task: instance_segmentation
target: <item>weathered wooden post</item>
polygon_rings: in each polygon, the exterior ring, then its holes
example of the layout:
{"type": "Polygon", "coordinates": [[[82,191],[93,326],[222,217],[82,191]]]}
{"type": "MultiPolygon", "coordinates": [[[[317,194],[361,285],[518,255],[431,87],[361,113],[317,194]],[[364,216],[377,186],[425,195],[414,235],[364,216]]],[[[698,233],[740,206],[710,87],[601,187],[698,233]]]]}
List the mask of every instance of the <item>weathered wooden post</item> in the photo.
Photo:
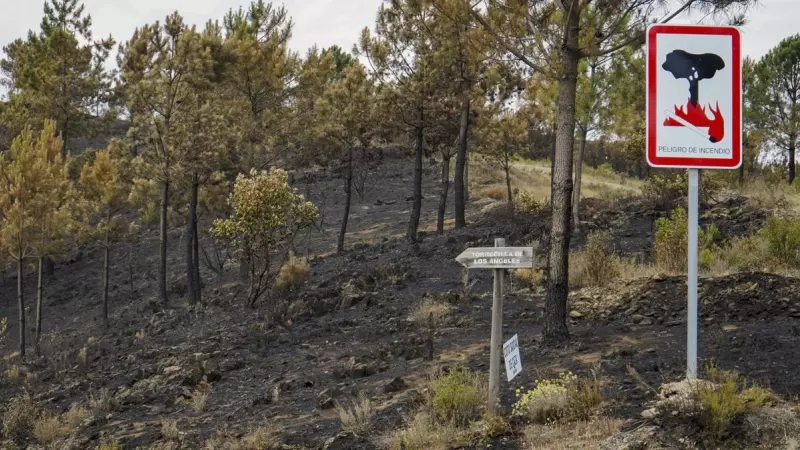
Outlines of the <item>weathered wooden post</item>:
{"type": "Polygon", "coordinates": [[[502,353],[503,323],[503,283],[505,269],[518,268],[532,268],[533,262],[533,247],[505,247],[505,239],[498,237],[495,241],[495,247],[477,248],[470,248],[461,253],[456,259],[460,263],[469,269],[482,268],[493,269],[494,273],[493,299],[492,310],[492,324],[490,344],[490,363],[488,405],[489,414],[495,414],[499,403],[500,381],[500,358],[502,353]]]}

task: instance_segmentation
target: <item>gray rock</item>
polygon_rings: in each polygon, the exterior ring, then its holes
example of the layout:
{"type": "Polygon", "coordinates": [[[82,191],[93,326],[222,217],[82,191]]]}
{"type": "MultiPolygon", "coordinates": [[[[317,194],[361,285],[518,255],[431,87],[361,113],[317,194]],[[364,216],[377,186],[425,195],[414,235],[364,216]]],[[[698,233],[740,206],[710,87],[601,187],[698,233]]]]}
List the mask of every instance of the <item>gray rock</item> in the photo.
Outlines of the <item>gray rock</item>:
{"type": "Polygon", "coordinates": [[[320,409],[329,409],[335,407],[335,399],[342,395],[342,391],[338,388],[330,388],[322,391],[318,396],[318,405],[320,409]]]}
{"type": "Polygon", "coordinates": [[[406,383],[401,377],[397,377],[392,380],[384,385],[384,393],[393,393],[403,391],[406,387],[406,383]]]}

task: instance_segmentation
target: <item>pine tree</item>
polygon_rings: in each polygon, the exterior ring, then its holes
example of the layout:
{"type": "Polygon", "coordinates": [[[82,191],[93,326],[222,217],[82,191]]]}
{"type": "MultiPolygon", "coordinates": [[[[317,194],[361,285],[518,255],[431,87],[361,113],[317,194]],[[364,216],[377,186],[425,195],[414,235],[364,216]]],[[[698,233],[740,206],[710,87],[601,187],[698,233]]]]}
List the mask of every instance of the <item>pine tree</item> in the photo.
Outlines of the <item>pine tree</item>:
{"type": "Polygon", "coordinates": [[[26,317],[23,287],[24,267],[28,259],[37,258],[39,273],[37,312],[37,342],[41,327],[41,256],[53,250],[48,244],[52,243],[53,232],[60,224],[64,224],[67,208],[52,208],[62,206],[53,197],[64,185],[62,176],[66,177],[66,164],[62,170],[55,163],[60,157],[62,142],[56,135],[54,121],[46,121],[40,135],[36,137],[30,127],[25,127],[20,135],[15,138],[9,151],[0,156],[0,210],[3,220],[0,229],[0,243],[17,265],[17,294],[19,313],[19,353],[24,358],[26,350],[26,317]]]}
{"type": "Polygon", "coordinates": [[[373,123],[374,87],[372,81],[368,79],[365,69],[360,63],[355,63],[343,71],[342,78],[331,83],[327,87],[323,96],[317,103],[317,131],[323,139],[329,142],[336,155],[332,158],[337,164],[344,166],[343,176],[344,180],[345,204],[341,227],[337,243],[337,252],[343,252],[345,237],[351,205],[354,169],[369,147],[374,128],[373,123]]]}
{"type": "MultiPolygon", "coordinates": [[[[488,1],[484,13],[473,7],[471,13],[505,50],[534,71],[551,75],[558,84],[558,92],[555,149],[552,174],[552,219],[548,262],[549,270],[543,337],[546,344],[558,343],[570,339],[566,323],[568,287],[569,249],[571,225],[572,175],[577,93],[580,63],[582,59],[604,57],[626,48],[638,46],[644,42],[644,29],[662,5],[658,0],[625,0],[614,2],[595,2],[591,0],[563,0],[528,2],[513,0],[488,1]]],[[[730,11],[734,8],[751,4],[753,0],[712,0],[706,1],[684,0],[676,10],[663,17],[662,22],[669,22],[693,5],[719,13],[730,11]]],[[[741,21],[743,17],[737,16],[734,20],[741,21]]]]}
{"type": "Polygon", "coordinates": [[[129,185],[120,167],[124,160],[120,156],[126,154],[128,150],[123,142],[113,139],[107,149],[96,152],[94,161],[83,166],[80,173],[79,187],[85,206],[80,222],[82,235],[84,239],[100,247],[103,251],[102,292],[102,315],[104,326],[108,328],[109,273],[111,262],[111,244],[129,232],[131,228],[125,221],[121,213],[128,196],[129,185]]]}
{"type": "Polygon", "coordinates": [[[794,35],[783,40],[759,61],[754,70],[754,79],[748,90],[748,102],[752,109],[750,117],[764,133],[769,142],[786,154],[788,183],[792,184],[795,178],[796,168],[796,151],[800,137],[800,79],[797,75],[800,71],[800,35],[794,35]]]}
{"type": "Polygon", "coordinates": [[[406,237],[412,241],[416,242],[422,203],[422,164],[426,129],[431,126],[431,118],[436,116],[432,112],[439,73],[432,57],[432,42],[425,28],[433,22],[434,8],[414,0],[399,0],[381,6],[378,16],[375,37],[367,27],[362,32],[358,50],[369,60],[373,77],[381,83],[379,90],[379,100],[386,113],[386,118],[390,120],[386,125],[398,131],[410,134],[414,143],[414,157],[413,200],[406,237]]]}
{"type": "MultiPolygon", "coordinates": [[[[162,303],[167,303],[167,232],[170,195],[170,187],[180,166],[181,153],[178,147],[181,138],[175,134],[175,128],[197,106],[191,101],[197,79],[207,77],[214,63],[209,51],[203,47],[200,34],[185,25],[182,17],[176,12],[167,17],[163,25],[158,22],[138,28],[132,37],[121,49],[119,60],[121,71],[122,89],[133,120],[133,126],[129,133],[137,143],[145,145],[147,150],[139,155],[135,163],[140,169],[141,180],[136,184],[148,187],[153,180],[159,184],[160,196],[159,222],[160,236],[160,255],[158,295],[162,303]]],[[[153,199],[147,204],[152,205],[153,199]]]]}
{"type": "Polygon", "coordinates": [[[35,187],[36,195],[31,210],[37,228],[34,244],[34,253],[37,269],[37,295],[34,349],[37,356],[41,356],[40,347],[44,293],[43,267],[45,259],[50,259],[64,252],[69,244],[68,240],[73,236],[76,229],[75,224],[77,197],[74,187],[69,178],[69,157],[62,154],[63,142],[56,135],[56,125],[54,121],[46,121],[40,136],[34,148],[36,158],[33,170],[41,178],[35,187]]]}
{"type": "Polygon", "coordinates": [[[93,42],[91,30],[92,23],[91,16],[84,13],[84,5],[78,0],[47,0],[44,5],[44,14],[38,34],[30,31],[25,40],[19,39],[4,47],[5,57],[0,63],[0,70],[4,75],[6,84],[10,89],[10,106],[3,116],[3,121],[11,125],[12,133],[17,133],[25,124],[37,130],[45,119],[55,119],[59,136],[64,140],[63,152],[68,153],[73,147],[73,139],[97,135],[114,116],[113,110],[109,109],[111,80],[103,65],[116,42],[110,37],[93,42]]]}
{"type": "Polygon", "coordinates": [[[290,100],[295,90],[300,67],[298,55],[290,50],[288,42],[292,35],[293,23],[284,7],[275,8],[272,4],[258,0],[252,2],[246,11],[240,7],[237,11],[229,10],[223,21],[225,34],[224,47],[226,54],[225,83],[230,89],[233,97],[243,99],[249,108],[250,116],[247,120],[246,138],[241,142],[239,171],[246,174],[251,167],[265,168],[280,156],[275,142],[287,133],[290,100]]]}
{"type": "Polygon", "coordinates": [[[493,119],[486,133],[478,141],[482,153],[493,159],[504,172],[508,202],[510,210],[514,209],[511,173],[512,164],[524,150],[527,137],[527,130],[526,123],[521,113],[515,113],[508,111],[503,111],[493,119]]]}

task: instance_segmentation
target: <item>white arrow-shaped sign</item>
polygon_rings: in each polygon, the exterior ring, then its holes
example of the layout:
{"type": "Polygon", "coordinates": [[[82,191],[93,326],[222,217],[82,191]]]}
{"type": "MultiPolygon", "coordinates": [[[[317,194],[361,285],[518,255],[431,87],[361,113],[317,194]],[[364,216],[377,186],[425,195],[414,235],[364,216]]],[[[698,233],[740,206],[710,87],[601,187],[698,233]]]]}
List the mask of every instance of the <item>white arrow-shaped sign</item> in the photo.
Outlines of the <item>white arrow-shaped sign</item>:
{"type": "Polygon", "coordinates": [[[469,248],[456,257],[456,260],[464,266],[470,269],[480,268],[489,269],[520,268],[532,268],[533,264],[533,247],[482,247],[480,248],[469,248]]]}

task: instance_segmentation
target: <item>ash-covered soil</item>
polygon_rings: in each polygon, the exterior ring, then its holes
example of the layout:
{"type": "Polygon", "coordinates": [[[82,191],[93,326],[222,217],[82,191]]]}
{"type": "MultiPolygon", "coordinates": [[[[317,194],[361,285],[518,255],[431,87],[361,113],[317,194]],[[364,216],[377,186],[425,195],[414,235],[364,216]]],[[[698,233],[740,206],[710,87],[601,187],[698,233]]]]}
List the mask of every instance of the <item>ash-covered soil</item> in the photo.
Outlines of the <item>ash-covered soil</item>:
{"type": "MultiPolygon", "coordinates": [[[[405,160],[389,160],[376,166],[367,180],[363,198],[355,197],[345,254],[333,255],[342,206],[342,182],[336,177],[297,178],[297,188],[323,207],[323,229],[308,232],[298,244],[298,251],[312,255],[310,279],[297,296],[299,313],[288,327],[271,326],[261,303],[249,309],[237,287],[235,266],[219,276],[204,267],[203,305],[187,305],[182,259],[181,228],[170,232],[170,304],[164,309],[153,302],[158,254],[158,235],[150,230],[131,246],[121,243],[112,250],[111,329],[101,328],[99,285],[102,254],[86,249],[59,263],[46,285],[44,356],[23,362],[10,358],[6,364],[21,367],[21,377],[0,383],[3,402],[25,390],[50,411],[63,412],[73,403],[110,394],[116,407],[96,417],[72,439],[73,448],[93,448],[105,437],[117,439],[127,448],[152,448],[162,442],[161,421],[175,419],[184,435],[183,448],[200,448],[203,441],[221,431],[236,434],[267,424],[279,427],[285,443],[299,448],[380,449],[380,440],[343,435],[333,403],[366,392],[378,408],[374,437],[399,427],[421,396],[421,383],[434,367],[465,362],[475,370],[488,371],[491,304],[491,271],[473,271],[471,295],[464,295],[461,268],[454,258],[468,246],[491,246],[495,237],[505,237],[509,245],[527,245],[536,238],[545,243],[550,221],[546,211],[524,220],[508,216],[500,206],[482,214],[486,202],[470,204],[468,228],[435,235],[439,166],[426,166],[421,241],[413,245],[402,238],[410,208],[410,166],[405,160]],[[429,333],[408,318],[426,294],[449,300],[454,310],[433,335],[434,359],[428,360],[429,333]],[[202,376],[209,380],[210,393],[203,411],[195,411],[187,402],[202,376]],[[86,348],[86,365],[78,356],[86,348]]],[[[502,407],[510,409],[516,388],[533,386],[535,379],[568,369],[581,374],[598,365],[604,378],[608,415],[629,420],[629,428],[635,428],[644,404],[654,395],[629,375],[630,365],[653,387],[682,378],[685,372],[685,278],[660,276],[570,294],[570,344],[553,350],[539,345],[544,291],[527,289],[511,281],[505,299],[505,338],[519,334],[524,372],[511,382],[502,382],[502,407]]],[[[800,359],[800,295],[796,280],[772,274],[745,273],[701,281],[700,354],[791,397],[800,387],[794,364],[800,359]]],[[[653,220],[664,215],[638,198],[611,204],[593,200],[573,245],[580,247],[591,229],[611,229],[619,253],[647,259],[652,246],[653,220]]],[[[730,199],[704,210],[703,223],[715,223],[727,238],[755,231],[769,213],[741,199],[730,199]]],[[[7,273],[0,292],[0,315],[10,318],[5,353],[13,352],[17,337],[16,282],[7,273]]],[[[29,336],[32,340],[34,276],[26,277],[29,336]]],[[[494,448],[519,448],[518,436],[499,437],[494,448]]]]}

